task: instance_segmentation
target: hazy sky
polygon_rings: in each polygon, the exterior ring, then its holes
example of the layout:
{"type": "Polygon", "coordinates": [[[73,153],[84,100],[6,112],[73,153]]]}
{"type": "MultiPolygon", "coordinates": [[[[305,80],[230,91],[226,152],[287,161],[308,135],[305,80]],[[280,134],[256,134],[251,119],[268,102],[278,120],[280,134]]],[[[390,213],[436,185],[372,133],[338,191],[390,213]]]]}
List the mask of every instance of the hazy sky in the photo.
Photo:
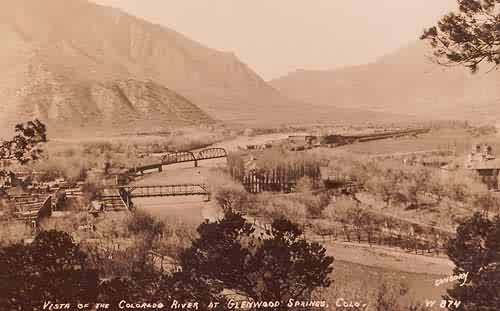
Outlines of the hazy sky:
{"type": "Polygon", "coordinates": [[[211,48],[232,52],[266,79],[274,78],[298,69],[329,69],[345,65],[360,64],[370,62],[380,56],[393,51],[411,41],[417,40],[423,29],[435,23],[438,18],[456,6],[456,0],[92,0],[98,3],[120,8],[132,14],[173,29],[211,48]]]}

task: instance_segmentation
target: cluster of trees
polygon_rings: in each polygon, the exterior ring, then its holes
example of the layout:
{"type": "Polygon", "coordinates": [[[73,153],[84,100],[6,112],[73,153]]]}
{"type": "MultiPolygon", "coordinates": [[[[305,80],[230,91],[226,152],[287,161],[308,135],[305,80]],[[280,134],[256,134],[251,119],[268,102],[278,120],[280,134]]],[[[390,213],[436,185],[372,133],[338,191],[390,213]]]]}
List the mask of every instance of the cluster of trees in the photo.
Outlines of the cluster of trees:
{"type": "Polygon", "coordinates": [[[371,193],[379,197],[386,205],[395,204],[402,204],[409,208],[418,208],[426,205],[439,205],[445,196],[453,200],[461,201],[465,199],[467,189],[468,190],[467,181],[461,180],[457,183],[449,183],[457,180],[451,180],[448,178],[443,178],[438,171],[420,166],[415,166],[407,167],[400,165],[390,165],[386,166],[380,165],[370,165],[367,172],[369,175],[364,182],[365,188],[371,193]]]}
{"type": "MultiPolygon", "coordinates": [[[[34,130],[34,136],[27,141],[25,158],[35,157],[40,160],[27,168],[39,172],[38,181],[51,181],[57,178],[64,178],[71,182],[88,180],[88,170],[95,168],[108,168],[121,169],[131,167],[153,161],[158,159],[143,158],[145,153],[160,152],[171,150],[189,150],[204,147],[220,140],[225,136],[221,133],[209,133],[201,132],[189,133],[179,132],[179,135],[172,135],[163,139],[145,137],[124,141],[90,141],[78,143],[53,144],[50,149],[41,156],[41,150],[33,147],[40,142],[45,141],[45,126],[37,120],[19,126],[19,134],[30,135],[29,128],[34,130]]],[[[15,160],[13,155],[20,152],[13,151],[14,147],[18,149],[23,146],[18,136],[0,145],[0,159],[6,158],[15,160]],[[8,152],[2,151],[13,149],[8,152]]]]}
{"type": "Polygon", "coordinates": [[[245,153],[233,153],[228,156],[228,169],[232,177],[238,180],[242,180],[245,175],[248,174],[251,168],[247,167],[245,161],[251,158],[255,167],[262,176],[269,175],[283,176],[296,182],[303,176],[307,176],[313,178],[319,176],[319,169],[321,162],[319,158],[309,153],[290,153],[284,149],[274,148],[273,149],[265,150],[256,154],[249,155],[245,153]]]}
{"type": "MultiPolygon", "coordinates": [[[[23,165],[26,171],[36,171],[40,173],[37,177],[38,182],[52,181],[57,178],[62,177],[69,181],[85,180],[87,176],[87,172],[89,168],[98,166],[102,157],[99,157],[94,150],[92,153],[87,145],[82,148],[89,154],[84,153],[80,154],[70,147],[55,153],[48,152],[43,148],[47,140],[47,129],[44,123],[37,119],[15,125],[15,134],[10,140],[0,141],[0,161],[9,161],[12,166],[19,165],[23,165]]],[[[10,169],[4,168],[0,169],[0,177],[15,177],[14,172],[10,169]]],[[[104,155],[112,148],[103,142],[97,150],[99,155],[104,155]]]]}
{"type": "Polygon", "coordinates": [[[289,152],[288,150],[280,148],[273,148],[271,149],[265,150],[257,155],[256,159],[258,167],[263,169],[270,170],[280,167],[312,166],[320,166],[320,159],[313,154],[309,153],[301,152],[289,152]]]}
{"type": "Polygon", "coordinates": [[[264,195],[260,197],[256,205],[250,210],[250,214],[258,216],[263,216],[272,219],[283,217],[287,217],[295,222],[306,225],[309,220],[321,217],[322,213],[330,203],[330,199],[329,195],[325,193],[316,195],[308,193],[307,194],[300,193],[287,196],[275,197],[268,195],[264,195]]]}
{"type": "Polygon", "coordinates": [[[324,210],[323,216],[329,220],[327,224],[321,223],[311,228],[320,235],[342,234],[346,241],[368,242],[370,244],[381,244],[400,247],[417,251],[439,249],[446,243],[452,234],[437,229],[433,227],[428,227],[388,216],[375,213],[366,208],[362,208],[358,203],[352,200],[344,199],[340,199],[324,210]]]}
{"type": "Polygon", "coordinates": [[[90,169],[95,168],[103,169],[107,163],[115,167],[123,166],[126,161],[124,159],[127,155],[119,153],[118,146],[110,143],[102,142],[97,143],[85,143],[78,145],[66,144],[62,146],[53,145],[39,161],[29,168],[40,173],[37,177],[39,182],[44,182],[51,181],[57,178],[63,178],[70,182],[85,181],[89,177],[88,173],[90,169]]]}
{"type": "MultiPolygon", "coordinates": [[[[113,219],[105,219],[100,223],[95,224],[96,229],[99,233],[100,238],[98,243],[86,243],[84,238],[81,247],[88,256],[88,266],[97,271],[101,278],[126,277],[140,271],[150,263],[149,256],[150,251],[159,248],[172,240],[167,235],[171,234],[167,229],[166,223],[143,211],[137,210],[133,214],[123,218],[113,219]]],[[[70,230],[63,230],[66,232],[73,232],[70,230]]],[[[180,251],[183,249],[176,249],[174,251],[180,251]]]]}
{"type": "Polygon", "coordinates": [[[236,210],[250,216],[254,216],[265,217],[270,219],[287,218],[294,222],[303,224],[309,219],[313,219],[321,217],[324,211],[330,203],[331,197],[325,192],[316,194],[309,191],[311,187],[311,183],[305,181],[301,186],[299,192],[285,196],[277,196],[269,194],[252,195],[242,189],[234,187],[224,187],[216,191],[215,196],[215,200],[224,211],[231,210],[236,210]]]}
{"type": "Polygon", "coordinates": [[[444,172],[435,168],[426,167],[421,165],[407,166],[397,161],[377,161],[344,159],[330,163],[330,170],[336,171],[340,182],[354,181],[362,185],[364,190],[378,198],[387,206],[394,205],[402,205],[408,208],[415,208],[436,207],[445,201],[463,204],[483,211],[496,210],[500,209],[500,200],[488,191],[487,186],[473,172],[461,171],[454,171],[444,172]]]}
{"type": "MultiPolygon", "coordinates": [[[[256,229],[238,213],[227,211],[224,218],[216,222],[205,222],[198,227],[198,238],[193,241],[191,246],[181,253],[179,264],[182,271],[171,274],[161,274],[156,272],[153,265],[145,260],[128,271],[126,275],[102,278],[100,262],[74,242],[69,234],[57,230],[42,231],[30,245],[14,244],[0,248],[0,303],[10,310],[41,310],[46,301],[58,302],[87,303],[104,301],[112,304],[115,308],[122,299],[137,302],[153,301],[167,303],[173,300],[199,302],[202,310],[211,302],[221,302],[220,310],[225,310],[224,302],[232,296],[250,300],[283,301],[283,310],[289,299],[308,299],[317,288],[328,287],[331,283],[333,257],[328,256],[325,249],[317,243],[310,243],[301,238],[301,231],[298,226],[285,219],[275,220],[268,231],[257,234],[256,229]]],[[[129,230],[140,232],[154,240],[162,229],[161,224],[143,215],[129,225],[129,230]]]]}

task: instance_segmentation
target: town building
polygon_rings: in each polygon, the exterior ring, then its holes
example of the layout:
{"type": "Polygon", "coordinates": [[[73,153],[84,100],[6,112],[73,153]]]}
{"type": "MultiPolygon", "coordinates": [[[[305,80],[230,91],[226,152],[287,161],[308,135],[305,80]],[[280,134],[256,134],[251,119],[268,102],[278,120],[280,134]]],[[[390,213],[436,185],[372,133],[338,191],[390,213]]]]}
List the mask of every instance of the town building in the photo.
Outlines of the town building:
{"type": "Polygon", "coordinates": [[[467,158],[465,168],[476,171],[480,175],[483,182],[487,185],[489,189],[493,190],[497,190],[499,188],[498,183],[498,178],[500,170],[500,159],[496,158],[494,154],[491,146],[487,144],[477,144],[467,158]]]}

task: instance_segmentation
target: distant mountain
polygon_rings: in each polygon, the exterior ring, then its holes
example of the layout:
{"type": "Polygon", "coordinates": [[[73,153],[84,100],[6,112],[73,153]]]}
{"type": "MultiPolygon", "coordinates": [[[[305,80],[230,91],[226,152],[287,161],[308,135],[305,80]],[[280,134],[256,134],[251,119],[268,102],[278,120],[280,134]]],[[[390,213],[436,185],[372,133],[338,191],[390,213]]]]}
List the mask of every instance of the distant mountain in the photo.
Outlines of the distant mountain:
{"type": "Polygon", "coordinates": [[[335,106],[341,108],[348,108],[416,116],[420,119],[462,119],[492,121],[500,119],[500,71],[483,72],[472,75],[466,70],[458,67],[446,68],[438,65],[429,60],[430,50],[424,42],[416,42],[405,47],[370,64],[323,71],[298,70],[283,77],[270,81],[271,85],[292,99],[324,106],[335,106]]]}
{"type": "Polygon", "coordinates": [[[3,0],[0,12],[0,34],[2,41],[0,52],[0,124],[8,126],[31,116],[41,117],[54,126],[65,128],[85,128],[126,126],[129,131],[135,126],[177,126],[189,123],[201,123],[211,120],[208,116],[196,108],[193,103],[215,119],[252,123],[279,122],[283,123],[318,120],[352,120],[394,117],[378,113],[361,113],[357,110],[345,109],[291,100],[279,93],[233,54],[210,49],[170,29],[149,23],[116,9],[100,6],[84,0],[3,0]]]}

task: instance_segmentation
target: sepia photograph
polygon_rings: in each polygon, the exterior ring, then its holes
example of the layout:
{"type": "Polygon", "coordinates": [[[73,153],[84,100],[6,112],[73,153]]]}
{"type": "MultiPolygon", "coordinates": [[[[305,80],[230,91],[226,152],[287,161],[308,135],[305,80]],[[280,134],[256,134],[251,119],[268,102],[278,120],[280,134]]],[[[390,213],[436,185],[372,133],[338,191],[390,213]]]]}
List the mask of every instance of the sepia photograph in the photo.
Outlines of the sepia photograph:
{"type": "Polygon", "coordinates": [[[500,311],[500,0],[0,0],[0,311],[85,310],[320,311],[500,311]]]}

